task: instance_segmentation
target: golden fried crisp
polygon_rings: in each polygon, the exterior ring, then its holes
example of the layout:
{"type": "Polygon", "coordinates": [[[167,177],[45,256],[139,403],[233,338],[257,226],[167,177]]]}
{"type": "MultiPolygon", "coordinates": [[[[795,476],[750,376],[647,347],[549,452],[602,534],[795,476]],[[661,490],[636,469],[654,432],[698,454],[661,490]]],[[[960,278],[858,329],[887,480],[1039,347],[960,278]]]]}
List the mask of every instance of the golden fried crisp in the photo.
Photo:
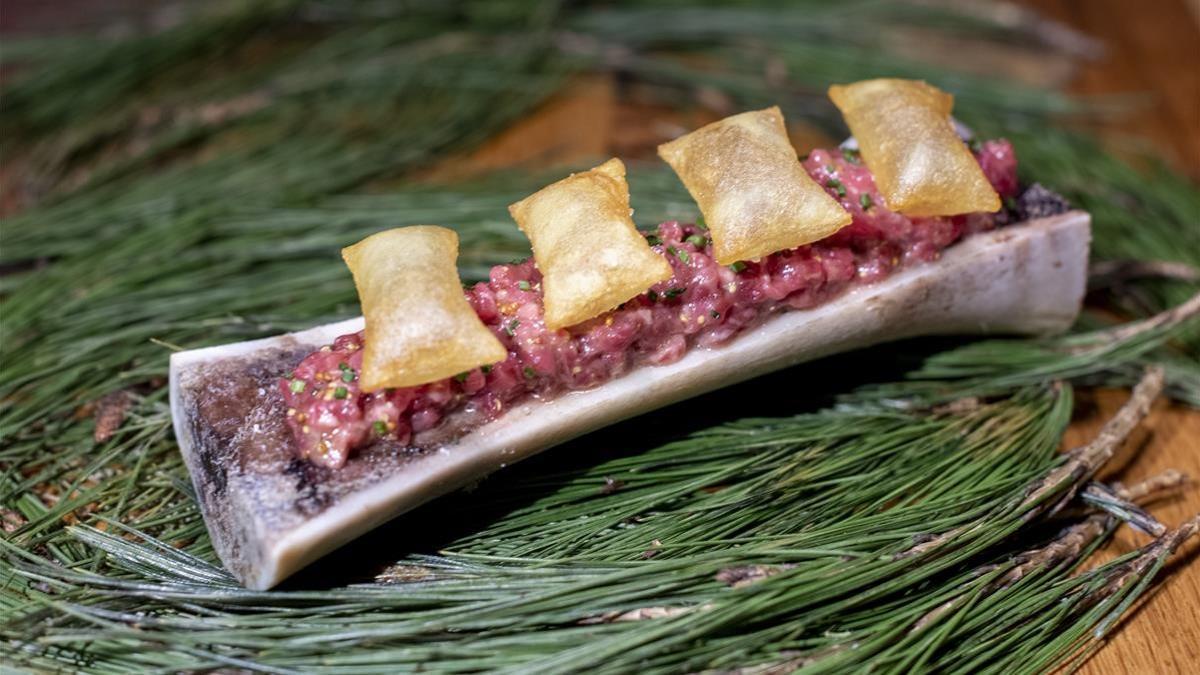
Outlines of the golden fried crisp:
{"type": "Polygon", "coordinates": [[[709,227],[716,260],[722,264],[758,259],[778,251],[793,248],[825,238],[851,222],[851,215],[806,173],[788,139],[782,114],[778,106],[763,110],[743,113],[718,121],[658,147],[658,154],[673,168],[698,204],[709,227]]]}
{"type": "Polygon", "coordinates": [[[877,79],[830,87],[829,96],[842,113],[859,146],[863,158],[873,175],[889,209],[911,216],[952,215],[977,212],[994,212],[1000,209],[1001,201],[976,160],[954,130],[950,115],[953,105],[953,96],[921,81],[894,79],[877,79]]]}
{"type": "Polygon", "coordinates": [[[591,170],[571,175],[510,206],[509,212],[531,242],[536,263],[543,276],[544,316],[547,328],[556,329],[571,326],[595,317],[646,291],[653,285],[672,276],[671,265],[650,247],[645,237],[639,234],[632,219],[624,163],[614,158],[591,170]]]}
{"type": "Polygon", "coordinates": [[[507,359],[507,350],[478,317],[466,299],[457,273],[458,235],[451,230],[437,226],[420,225],[381,231],[341,251],[352,273],[366,321],[364,351],[360,382],[363,391],[370,392],[385,388],[406,387],[432,382],[484,365],[507,359]]]}

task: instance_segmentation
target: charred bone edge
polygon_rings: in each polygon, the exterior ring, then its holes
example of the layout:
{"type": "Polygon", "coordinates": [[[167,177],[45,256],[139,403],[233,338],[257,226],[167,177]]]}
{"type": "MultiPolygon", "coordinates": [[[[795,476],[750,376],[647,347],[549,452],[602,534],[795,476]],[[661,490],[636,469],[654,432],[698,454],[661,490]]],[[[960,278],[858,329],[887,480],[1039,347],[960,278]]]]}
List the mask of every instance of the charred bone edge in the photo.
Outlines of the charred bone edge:
{"type": "MultiPolygon", "coordinates": [[[[221,362],[275,352],[280,346],[318,348],[340,335],[362,329],[361,317],[282,336],[175,353],[170,360],[170,399],[176,437],[192,478],[214,546],[227,568],[249,589],[267,589],[327,553],[392,518],[514,462],[601,427],[752,377],[838,352],[920,335],[1008,333],[1047,334],[1066,330],[1076,319],[1085,290],[1090,238],[1090,215],[1079,210],[974,235],[947,250],[938,262],[904,270],[875,285],[858,288],[812,310],[781,313],[716,349],[694,349],[672,365],[640,368],[597,388],[519,405],[439,451],[428,452],[331,503],[311,517],[294,508],[285,527],[244,505],[263,502],[268,480],[229,481],[227,490],[246,492],[219,500],[206,498],[203,469],[214,461],[187,421],[192,402],[180,382],[221,362]],[[222,517],[221,508],[247,510],[222,517]]],[[[254,461],[239,470],[253,474],[254,461]]]]}

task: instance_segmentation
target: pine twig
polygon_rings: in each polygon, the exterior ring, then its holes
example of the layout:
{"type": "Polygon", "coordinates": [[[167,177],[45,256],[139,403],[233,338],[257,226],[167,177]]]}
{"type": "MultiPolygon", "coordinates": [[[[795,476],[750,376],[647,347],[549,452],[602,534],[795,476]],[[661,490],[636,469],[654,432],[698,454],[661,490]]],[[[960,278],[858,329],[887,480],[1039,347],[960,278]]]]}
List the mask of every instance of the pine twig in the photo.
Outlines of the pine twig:
{"type": "MultiPolygon", "coordinates": [[[[1013,557],[1008,564],[1013,564],[1004,574],[987,585],[983,592],[987,593],[1010,586],[1031,573],[1076,560],[1095,542],[1110,531],[1115,516],[1106,512],[1089,514],[1082,520],[1063,528],[1054,539],[1041,547],[1027,551],[1013,557]]],[[[1130,502],[1148,499],[1164,491],[1176,488],[1186,477],[1178,471],[1170,470],[1140,482],[1129,488],[1118,487],[1113,491],[1114,495],[1130,502]]],[[[911,632],[918,632],[967,600],[968,595],[964,593],[953,598],[926,613],[913,624],[911,632]]]]}
{"type": "Polygon", "coordinates": [[[1092,483],[1087,485],[1080,496],[1082,502],[1088,505],[1129,524],[1136,529],[1152,536],[1160,536],[1168,529],[1151,514],[1132,501],[1125,498],[1116,490],[1100,483],[1092,483]]]}
{"type": "MultiPolygon", "coordinates": [[[[1007,563],[1014,565],[1002,575],[984,587],[982,593],[988,593],[1013,585],[1032,572],[1043,570],[1058,564],[1075,560],[1093,543],[1107,532],[1112,519],[1107,514],[1096,514],[1061,530],[1054,540],[1041,547],[1024,552],[1014,557],[1007,563]]],[[[918,633],[961,606],[973,595],[969,592],[963,592],[923,614],[909,629],[909,633],[918,633]]],[[[997,572],[1001,566],[993,565],[980,572],[997,572]]]]}
{"type": "MultiPolygon", "coordinates": [[[[1007,584],[1015,582],[1036,567],[1045,567],[1051,564],[1073,559],[1107,530],[1114,518],[1125,519],[1110,511],[1106,510],[1088,516],[1082,521],[1064,529],[1055,540],[1043,547],[1019,556],[1022,563],[1005,575],[1002,583],[1007,584]]],[[[1165,492],[1176,489],[1187,480],[1186,475],[1176,470],[1171,469],[1141,481],[1128,488],[1118,485],[1106,489],[1110,498],[1119,500],[1125,510],[1143,512],[1137,502],[1148,501],[1165,492]]],[[[1146,516],[1162,530],[1152,533],[1158,537],[1167,529],[1146,513],[1146,516]]],[[[1105,487],[1100,484],[1092,483],[1087,489],[1105,487]]]]}
{"type": "Polygon", "coordinates": [[[1140,278],[1162,278],[1186,282],[1200,282],[1200,270],[1189,264],[1175,261],[1155,260],[1133,260],[1112,260],[1095,263],[1089,269],[1088,287],[1092,290],[1122,285],[1127,281],[1140,278]]]}
{"type": "Polygon", "coordinates": [[[1116,344],[1123,343],[1144,334],[1160,331],[1166,331],[1200,315],[1200,293],[1196,293],[1184,302],[1147,319],[1118,325],[1108,329],[1090,334],[1087,341],[1070,347],[1067,351],[1072,354],[1086,352],[1116,344]]]}
{"type": "Polygon", "coordinates": [[[1046,512],[1055,513],[1070,501],[1081,483],[1095,474],[1114,454],[1132,432],[1148,414],[1151,406],[1161,392],[1164,385],[1164,372],[1161,367],[1151,366],[1145,370],[1141,379],[1134,388],[1129,399],[1105,425],[1090,443],[1068,452],[1068,461],[1055,470],[1035,487],[1024,501],[1021,507],[1034,507],[1048,495],[1059,490],[1064,485],[1070,486],[1058,502],[1048,509],[1031,508],[1026,513],[1026,520],[1030,520],[1046,512]]]}
{"type": "Polygon", "coordinates": [[[1162,565],[1166,559],[1200,530],[1200,513],[1175,529],[1167,532],[1142,549],[1136,558],[1124,564],[1120,573],[1107,584],[1101,593],[1105,596],[1114,596],[1122,592],[1131,583],[1136,583],[1134,591],[1096,627],[1094,633],[1097,638],[1103,636],[1120,617],[1141,595],[1140,591],[1152,580],[1155,573],[1162,565]]]}
{"type": "MultiPolygon", "coordinates": [[[[1079,485],[1093,475],[1115,452],[1118,447],[1148,413],[1151,404],[1162,390],[1164,377],[1162,368],[1152,367],[1147,370],[1126,403],[1104,426],[1095,439],[1086,445],[1071,451],[1066,462],[1032,484],[1027,491],[1027,496],[1013,508],[1026,524],[1046,514],[1056,512],[1072,500],[1079,485]],[[1061,498],[1049,506],[1043,503],[1047,497],[1063,491],[1061,498]]],[[[985,517],[936,535],[894,555],[895,560],[927,554],[985,526],[988,521],[985,517]]]]}
{"type": "Polygon", "coordinates": [[[1140,528],[1152,536],[1159,536],[1167,529],[1143,508],[1146,504],[1179,490],[1191,481],[1188,475],[1175,469],[1170,469],[1128,487],[1117,481],[1107,485],[1092,482],[1087,486],[1081,496],[1082,503],[1078,509],[1072,509],[1068,517],[1080,517],[1094,514],[1101,511],[1140,528]],[[1140,518],[1142,522],[1134,523],[1129,521],[1132,517],[1140,518]]]}
{"type": "Polygon", "coordinates": [[[1170,469],[1162,473],[1127,488],[1118,483],[1114,485],[1122,498],[1138,503],[1142,503],[1146,500],[1157,498],[1190,483],[1191,479],[1188,475],[1175,469],[1170,469]]]}

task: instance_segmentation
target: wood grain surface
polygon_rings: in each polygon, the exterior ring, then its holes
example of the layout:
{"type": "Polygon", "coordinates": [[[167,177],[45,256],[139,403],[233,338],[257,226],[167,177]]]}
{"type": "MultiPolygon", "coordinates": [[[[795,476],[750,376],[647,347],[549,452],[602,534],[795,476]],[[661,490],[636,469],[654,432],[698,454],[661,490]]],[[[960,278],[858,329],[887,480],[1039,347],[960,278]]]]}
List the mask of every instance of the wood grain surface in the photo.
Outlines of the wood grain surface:
{"type": "Polygon", "coordinates": [[[1045,16],[1077,29],[1098,40],[1105,52],[1082,67],[1067,88],[1074,93],[1089,96],[1118,96],[1131,99],[1131,108],[1125,113],[1091,125],[1108,140],[1109,148],[1120,154],[1153,149],[1178,169],[1200,180],[1200,0],[1023,0],[1023,4],[1035,9],[1045,16]]]}
{"type": "MultiPolygon", "coordinates": [[[[1134,94],[1144,97],[1144,104],[1095,128],[1115,153],[1136,151],[1149,144],[1177,168],[1200,180],[1200,0],[1027,0],[1024,4],[1100,40],[1106,53],[1082,67],[1067,89],[1081,95],[1134,94]]],[[[1155,594],[1141,604],[1108,639],[1108,643],[1086,662],[1080,672],[1096,675],[1200,673],[1200,541],[1193,541],[1173,559],[1164,582],[1155,594]]],[[[1147,421],[1145,433],[1126,448],[1127,466],[1111,469],[1108,476],[1131,483],[1174,467],[1194,479],[1189,488],[1149,509],[1165,524],[1172,527],[1200,512],[1200,412],[1161,402],[1147,421]]],[[[1064,441],[1068,447],[1084,442],[1124,400],[1124,391],[1081,392],[1076,419],[1064,441]]],[[[1148,538],[1123,527],[1100,557],[1113,557],[1145,543],[1148,538]]],[[[1200,227],[1200,214],[1196,214],[1196,227],[1200,227]]]]}
{"type": "MultiPolygon", "coordinates": [[[[1149,0],[1141,4],[1120,0],[1053,0],[1029,3],[1103,41],[1106,54],[1080,67],[1066,87],[1080,94],[1116,93],[1137,94],[1146,104],[1094,128],[1115,152],[1134,154],[1152,143],[1173,166],[1200,178],[1200,9],[1180,0],[1149,0]]],[[[726,114],[725,102],[707,92],[696,92],[697,107],[686,114],[654,103],[654,98],[602,75],[578,79],[561,94],[469,155],[451,158],[422,175],[428,180],[444,180],[506,167],[578,164],[617,155],[623,158],[653,158],[655,145],[726,114]]],[[[1200,673],[1200,540],[1194,540],[1172,560],[1164,583],[1109,634],[1105,644],[1081,668],[1090,675],[1200,673]]],[[[1105,477],[1130,483],[1174,468],[1200,481],[1200,412],[1160,400],[1143,429],[1105,477]]],[[[1123,402],[1128,392],[1113,390],[1079,390],[1074,422],[1064,440],[1064,448],[1084,443],[1123,402]]],[[[1200,482],[1154,504],[1150,510],[1165,524],[1172,527],[1200,512],[1200,482]]],[[[1095,562],[1110,558],[1147,543],[1149,538],[1123,527],[1095,562]]],[[[798,151],[835,141],[794,120],[790,131],[798,151]]],[[[976,56],[982,65],[1005,57],[1002,53],[976,56]]]]}

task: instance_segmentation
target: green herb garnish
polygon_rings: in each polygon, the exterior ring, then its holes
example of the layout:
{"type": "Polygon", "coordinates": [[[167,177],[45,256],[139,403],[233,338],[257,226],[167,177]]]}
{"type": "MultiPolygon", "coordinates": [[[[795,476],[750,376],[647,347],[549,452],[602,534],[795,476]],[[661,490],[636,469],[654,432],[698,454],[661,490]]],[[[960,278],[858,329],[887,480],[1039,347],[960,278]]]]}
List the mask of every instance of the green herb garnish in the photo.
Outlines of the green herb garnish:
{"type": "Polygon", "coordinates": [[[519,319],[513,319],[505,326],[504,331],[507,335],[511,337],[515,335],[515,330],[520,324],[519,319]]]}
{"type": "Polygon", "coordinates": [[[339,386],[334,390],[333,397],[337,399],[343,399],[347,398],[349,392],[347,388],[343,386],[339,386]]]}
{"type": "Polygon", "coordinates": [[[376,420],[378,421],[373,422],[372,427],[375,433],[380,436],[384,436],[387,435],[388,430],[385,422],[381,420],[376,420]]]}
{"type": "Polygon", "coordinates": [[[686,287],[673,287],[663,292],[662,296],[666,299],[671,299],[677,297],[681,295],[686,291],[686,287]]]}
{"type": "Polygon", "coordinates": [[[676,256],[681,261],[686,264],[690,262],[690,255],[684,250],[673,247],[669,247],[668,252],[676,256]]]}
{"type": "Polygon", "coordinates": [[[846,190],[841,181],[835,178],[831,178],[826,181],[826,186],[834,189],[839,197],[846,197],[846,190]]]}
{"type": "Polygon", "coordinates": [[[526,379],[532,379],[536,377],[537,373],[535,369],[529,366],[523,366],[523,372],[526,379]]]}
{"type": "Polygon", "coordinates": [[[692,244],[698,248],[703,249],[707,244],[707,238],[701,235],[689,235],[684,241],[692,244]]]}
{"type": "Polygon", "coordinates": [[[532,287],[529,281],[524,280],[518,281],[518,288],[523,291],[530,291],[532,287]]]}
{"type": "Polygon", "coordinates": [[[737,261],[728,266],[733,272],[738,273],[742,272],[746,267],[746,263],[741,261],[737,261]]]}
{"type": "Polygon", "coordinates": [[[859,201],[860,205],[864,211],[870,209],[873,204],[873,199],[869,193],[861,193],[859,201]]]}
{"type": "Polygon", "coordinates": [[[300,393],[304,391],[306,387],[306,381],[299,379],[292,379],[289,384],[289,388],[292,393],[300,393]]]}

